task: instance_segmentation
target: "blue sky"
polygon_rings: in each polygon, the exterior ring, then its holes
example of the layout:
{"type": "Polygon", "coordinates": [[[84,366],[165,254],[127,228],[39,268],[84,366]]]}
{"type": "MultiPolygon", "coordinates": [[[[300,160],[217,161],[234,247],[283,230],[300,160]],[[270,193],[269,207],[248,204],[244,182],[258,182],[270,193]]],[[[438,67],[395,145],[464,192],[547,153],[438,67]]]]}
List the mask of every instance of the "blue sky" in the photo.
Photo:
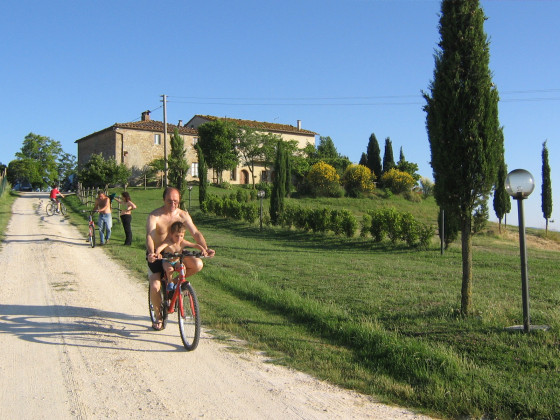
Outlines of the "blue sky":
{"type": "MultiPolygon", "coordinates": [[[[433,55],[439,39],[438,27],[440,2],[433,0],[254,0],[192,2],[171,0],[157,2],[140,0],[52,1],[8,0],[0,17],[0,33],[4,40],[0,53],[0,112],[2,123],[0,162],[7,164],[21,147],[24,137],[31,132],[60,141],[65,151],[76,155],[75,140],[118,122],[138,121],[142,111],[151,110],[153,119],[162,120],[161,95],[168,95],[167,117],[169,122],[188,121],[195,113],[296,125],[300,119],[304,128],[332,138],[338,151],[356,163],[366,149],[369,137],[374,132],[382,149],[386,136],[391,139],[396,160],[401,146],[407,160],[418,163],[420,175],[432,178],[421,90],[426,90],[433,76],[433,55]]],[[[560,215],[560,173],[556,158],[560,152],[560,24],[560,0],[482,0],[482,6],[488,18],[484,28],[490,39],[491,69],[500,94],[500,122],[504,127],[507,169],[529,169],[536,181],[536,190],[525,202],[526,226],[545,227],[541,209],[542,143],[547,139],[552,173],[553,218],[560,215]]],[[[516,202],[507,222],[517,222],[516,202]]]]}

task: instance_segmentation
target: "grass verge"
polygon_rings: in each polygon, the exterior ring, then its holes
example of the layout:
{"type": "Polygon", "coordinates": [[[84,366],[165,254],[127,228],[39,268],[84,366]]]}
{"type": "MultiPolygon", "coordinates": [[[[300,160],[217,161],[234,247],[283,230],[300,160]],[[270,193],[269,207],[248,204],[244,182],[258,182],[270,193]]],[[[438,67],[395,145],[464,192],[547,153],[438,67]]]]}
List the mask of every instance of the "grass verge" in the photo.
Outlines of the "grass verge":
{"type": "MultiPolygon", "coordinates": [[[[497,235],[475,236],[473,258],[475,315],[466,319],[459,316],[462,265],[460,245],[455,243],[443,256],[435,243],[429,250],[416,250],[361,238],[352,239],[258,227],[199,213],[193,199],[193,219],[217,253],[214,259],[205,261],[206,268],[191,280],[199,293],[204,326],[226,332],[248,341],[250,347],[267,352],[274,362],[288,365],[339,385],[381,398],[385,402],[403,405],[428,413],[449,418],[560,418],[560,334],[559,251],[529,247],[531,315],[533,324],[548,324],[551,330],[526,334],[508,332],[505,327],[522,324],[522,315],[518,244],[497,235]]],[[[121,226],[115,223],[112,244],[105,249],[135,271],[141,281],[145,281],[144,226],[148,212],[162,204],[161,191],[131,190],[132,199],[140,207],[133,214],[133,247],[118,246],[125,239],[121,226]]],[[[80,212],[70,216],[85,231],[87,225],[80,212]]],[[[77,201],[70,205],[79,208],[77,201]]]]}

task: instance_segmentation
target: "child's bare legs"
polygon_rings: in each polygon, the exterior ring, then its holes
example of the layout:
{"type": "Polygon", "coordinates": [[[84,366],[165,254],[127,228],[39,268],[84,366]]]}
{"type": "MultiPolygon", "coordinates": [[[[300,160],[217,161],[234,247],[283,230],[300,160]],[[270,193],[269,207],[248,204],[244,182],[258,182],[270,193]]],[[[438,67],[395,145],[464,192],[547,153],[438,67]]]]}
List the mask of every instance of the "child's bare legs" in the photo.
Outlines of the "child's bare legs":
{"type": "Polygon", "coordinates": [[[166,276],[169,283],[171,281],[174,270],[174,266],[169,263],[170,262],[164,261],[162,264],[164,271],[166,274],[166,276]]]}

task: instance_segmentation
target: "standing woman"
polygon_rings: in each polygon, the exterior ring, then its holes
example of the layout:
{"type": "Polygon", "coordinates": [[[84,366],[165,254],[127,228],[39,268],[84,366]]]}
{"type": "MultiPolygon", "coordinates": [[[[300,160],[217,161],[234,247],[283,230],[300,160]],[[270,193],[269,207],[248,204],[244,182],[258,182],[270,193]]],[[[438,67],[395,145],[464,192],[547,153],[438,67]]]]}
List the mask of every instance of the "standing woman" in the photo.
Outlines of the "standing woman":
{"type": "Polygon", "coordinates": [[[138,207],[131,201],[130,196],[128,192],[124,191],[121,195],[124,200],[122,201],[116,197],[115,200],[127,207],[121,211],[120,216],[125,233],[125,241],[124,245],[131,245],[132,241],[131,218],[131,211],[138,207]]]}

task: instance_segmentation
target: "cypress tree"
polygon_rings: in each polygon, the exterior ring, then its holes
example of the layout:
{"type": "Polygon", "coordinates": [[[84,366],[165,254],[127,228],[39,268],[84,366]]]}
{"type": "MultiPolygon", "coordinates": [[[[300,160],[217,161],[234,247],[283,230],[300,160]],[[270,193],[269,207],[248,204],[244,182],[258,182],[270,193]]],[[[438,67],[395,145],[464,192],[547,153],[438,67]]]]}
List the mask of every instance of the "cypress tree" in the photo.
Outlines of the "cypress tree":
{"type": "Polygon", "coordinates": [[[498,169],[496,183],[494,191],[493,206],[496,216],[499,221],[499,232],[501,232],[502,219],[504,218],[505,214],[509,213],[511,208],[511,204],[510,197],[505,188],[505,182],[507,175],[507,167],[503,159],[498,169]]]}
{"type": "Polygon", "coordinates": [[[464,316],[470,313],[472,304],[472,237],[473,213],[478,203],[487,198],[496,180],[497,169],[503,158],[503,139],[500,135],[498,116],[498,93],[493,83],[489,66],[489,43],[483,27],[486,18],[478,0],[442,0],[439,25],[440,41],[435,56],[434,77],[429,86],[430,94],[424,93],[427,129],[431,152],[431,164],[435,181],[434,195],[439,206],[445,209],[447,215],[452,215],[460,221],[463,266],[461,298],[461,312],[464,316]]]}
{"type": "Polygon", "coordinates": [[[208,167],[205,160],[204,154],[198,142],[195,147],[198,155],[198,167],[199,189],[199,204],[203,209],[203,203],[206,199],[207,193],[207,179],[208,167]]]}
{"type": "Polygon", "coordinates": [[[367,149],[367,161],[366,165],[373,173],[376,178],[379,179],[382,173],[382,166],[381,161],[380,148],[378,142],[374,133],[372,133],[369,138],[367,149]]]}
{"type": "Polygon", "coordinates": [[[283,141],[279,141],[277,145],[277,150],[274,168],[275,177],[274,178],[270,202],[270,210],[271,222],[275,225],[279,224],[284,208],[284,199],[286,195],[286,159],[285,154],[286,154],[283,141]]]}
{"type": "Polygon", "coordinates": [[[389,137],[387,137],[385,141],[385,146],[383,160],[383,167],[382,172],[385,173],[396,166],[395,163],[393,154],[392,143],[389,137]]]}
{"type": "Polygon", "coordinates": [[[552,214],[552,197],[551,184],[550,169],[548,157],[548,149],[546,145],[546,140],[543,144],[542,155],[542,194],[541,192],[542,200],[542,210],[543,216],[546,221],[546,226],[545,233],[547,236],[549,220],[552,214]]]}

